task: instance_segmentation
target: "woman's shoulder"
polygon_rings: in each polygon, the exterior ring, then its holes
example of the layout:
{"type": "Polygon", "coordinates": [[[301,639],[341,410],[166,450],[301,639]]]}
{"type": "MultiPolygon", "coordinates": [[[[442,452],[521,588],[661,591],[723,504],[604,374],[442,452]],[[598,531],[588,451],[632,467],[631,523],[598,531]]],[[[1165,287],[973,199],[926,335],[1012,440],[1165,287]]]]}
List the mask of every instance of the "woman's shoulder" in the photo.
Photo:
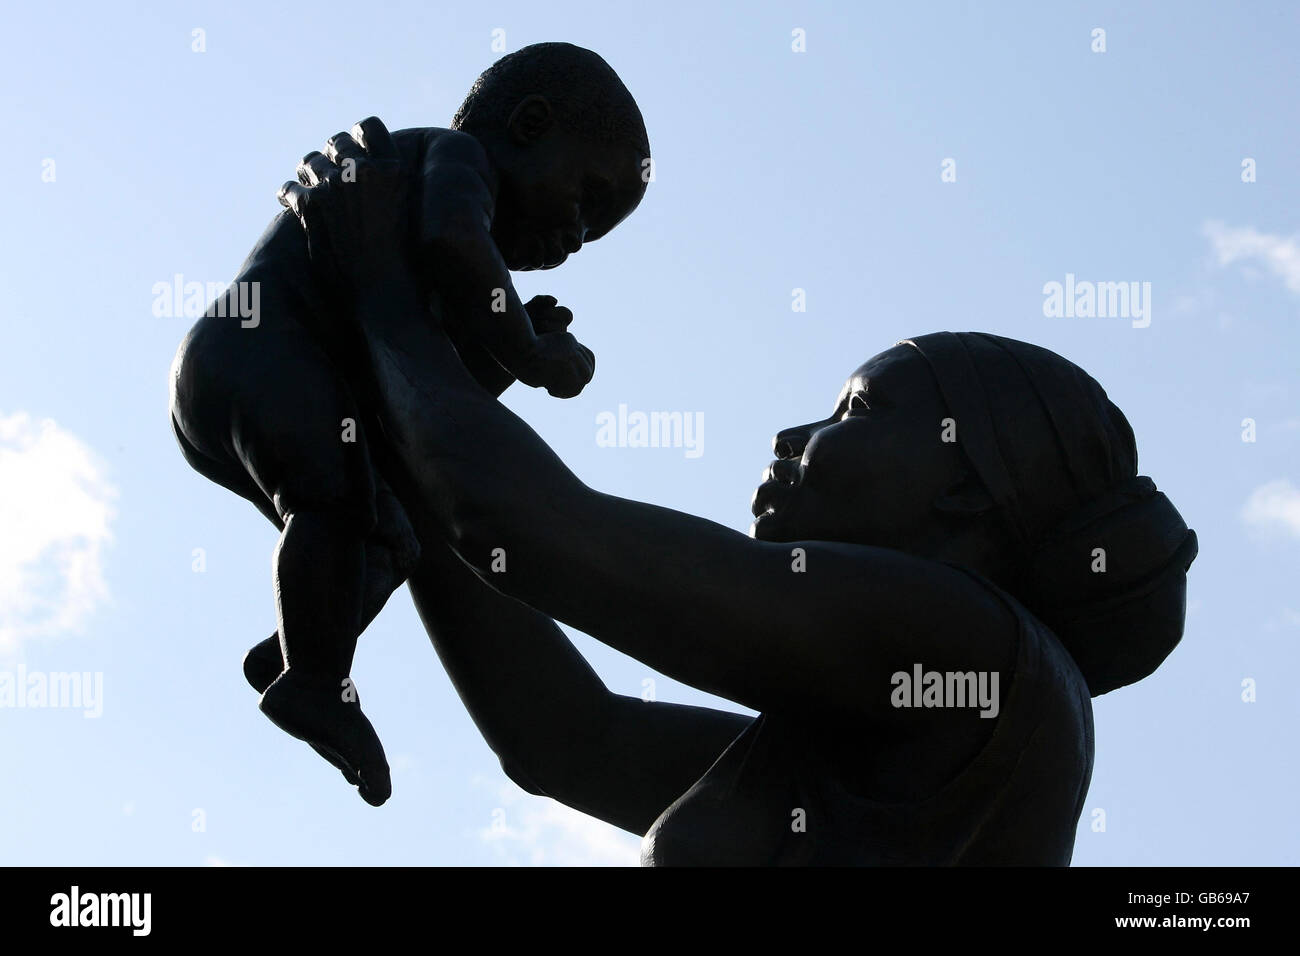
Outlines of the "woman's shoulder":
{"type": "Polygon", "coordinates": [[[1000,662],[989,670],[976,669],[951,672],[915,664],[910,673],[895,673],[894,703],[899,709],[899,728],[919,731],[900,733],[893,747],[886,747],[880,736],[874,736],[878,755],[895,754],[898,764],[928,771],[917,776],[922,792],[935,795],[950,791],[971,791],[1000,786],[1014,771],[1020,776],[1037,771],[1089,776],[1093,749],[1092,711],[1086,682],[1070,655],[1051,629],[1011,594],[972,570],[950,563],[1001,608],[985,625],[999,636],[1000,662]],[[934,756],[934,761],[918,757],[918,751],[934,756]]]}
{"type": "Polygon", "coordinates": [[[1081,776],[1085,782],[1090,777],[1094,744],[1091,699],[1086,680],[1071,656],[1053,630],[1010,593],[972,571],[960,568],[1000,601],[1016,623],[1015,663],[1004,686],[1001,711],[988,743],[971,763],[971,768],[1019,765],[1066,777],[1081,776]]]}
{"type": "Polygon", "coordinates": [[[960,572],[990,596],[998,601],[1014,621],[1020,655],[1028,657],[1023,664],[1038,670],[1045,664],[1050,676],[1065,684],[1074,685],[1087,697],[1087,686],[1081,673],[1068,652],[1051,628],[1034,614],[1012,594],[979,573],[957,563],[943,562],[946,566],[960,572]]]}

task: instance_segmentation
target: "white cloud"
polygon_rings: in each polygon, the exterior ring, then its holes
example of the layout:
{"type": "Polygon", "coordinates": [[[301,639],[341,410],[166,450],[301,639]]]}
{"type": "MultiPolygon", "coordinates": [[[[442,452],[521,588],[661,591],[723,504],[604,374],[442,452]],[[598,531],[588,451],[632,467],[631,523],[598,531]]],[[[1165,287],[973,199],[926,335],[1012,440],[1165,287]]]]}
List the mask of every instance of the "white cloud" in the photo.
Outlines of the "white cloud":
{"type": "Polygon", "coordinates": [[[116,495],[92,449],[51,420],[36,422],[24,411],[0,417],[0,656],[14,652],[24,640],[78,631],[108,595],[102,567],[102,552],[111,540],[112,500],[116,495]]]}
{"type": "Polygon", "coordinates": [[[1281,530],[1300,538],[1300,491],[1289,480],[1280,479],[1258,487],[1252,492],[1243,509],[1242,516],[1248,524],[1267,530],[1281,530]]]}
{"type": "Polygon", "coordinates": [[[1260,232],[1251,227],[1230,227],[1219,221],[1207,221],[1202,228],[1202,234],[1208,238],[1220,267],[1241,262],[1249,272],[1251,262],[1257,262],[1283,280],[1289,291],[1300,294],[1300,242],[1297,238],[1260,232]]]}
{"type": "Polygon", "coordinates": [[[417,766],[418,762],[414,756],[408,753],[403,752],[394,754],[389,760],[390,770],[393,775],[406,773],[417,766]]]}
{"type": "Polygon", "coordinates": [[[500,806],[492,809],[492,822],[479,832],[480,839],[492,846],[507,865],[581,867],[634,866],[639,864],[640,842],[636,837],[548,798],[535,797],[507,784],[499,790],[500,806]]]}

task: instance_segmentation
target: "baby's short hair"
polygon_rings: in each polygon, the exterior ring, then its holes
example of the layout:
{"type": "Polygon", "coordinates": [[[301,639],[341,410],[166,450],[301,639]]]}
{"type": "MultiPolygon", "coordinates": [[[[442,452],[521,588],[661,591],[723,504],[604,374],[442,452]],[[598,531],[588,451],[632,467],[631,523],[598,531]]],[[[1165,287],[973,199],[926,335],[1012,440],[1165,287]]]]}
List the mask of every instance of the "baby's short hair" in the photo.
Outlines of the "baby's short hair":
{"type": "Polygon", "coordinates": [[[648,136],[637,103],[612,68],[596,53],[568,43],[546,42],[526,46],[498,60],[478,77],[453,119],[451,126],[469,133],[504,127],[513,109],[529,94],[543,95],[549,101],[562,127],[605,144],[625,143],[636,149],[642,159],[649,157],[648,136]]]}

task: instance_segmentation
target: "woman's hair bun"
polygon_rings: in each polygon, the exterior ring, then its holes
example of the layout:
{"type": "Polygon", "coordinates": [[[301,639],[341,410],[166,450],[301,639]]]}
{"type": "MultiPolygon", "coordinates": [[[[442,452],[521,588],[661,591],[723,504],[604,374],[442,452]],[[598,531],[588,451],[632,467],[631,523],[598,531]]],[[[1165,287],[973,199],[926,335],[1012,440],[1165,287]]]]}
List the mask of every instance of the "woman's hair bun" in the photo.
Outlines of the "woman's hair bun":
{"type": "Polygon", "coordinates": [[[1095,697],[1150,675],[1179,643],[1185,624],[1186,573],[1198,550],[1197,538],[1167,497],[1146,476],[1137,476],[1121,483],[1040,538],[1026,562],[1022,602],[1049,626],[1070,652],[1095,697]]]}

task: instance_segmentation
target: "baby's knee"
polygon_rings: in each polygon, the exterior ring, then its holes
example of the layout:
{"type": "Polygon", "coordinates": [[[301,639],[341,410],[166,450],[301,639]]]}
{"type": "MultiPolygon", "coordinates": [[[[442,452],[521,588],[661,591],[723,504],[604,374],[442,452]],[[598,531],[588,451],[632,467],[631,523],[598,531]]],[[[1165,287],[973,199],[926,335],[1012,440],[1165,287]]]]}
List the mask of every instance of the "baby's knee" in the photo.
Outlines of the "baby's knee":
{"type": "Polygon", "coordinates": [[[283,487],[275,493],[273,500],[277,511],[286,523],[295,515],[310,515],[316,521],[324,522],[361,539],[372,537],[379,526],[373,491],[363,483],[331,479],[319,481],[301,479],[291,488],[283,487]]]}

